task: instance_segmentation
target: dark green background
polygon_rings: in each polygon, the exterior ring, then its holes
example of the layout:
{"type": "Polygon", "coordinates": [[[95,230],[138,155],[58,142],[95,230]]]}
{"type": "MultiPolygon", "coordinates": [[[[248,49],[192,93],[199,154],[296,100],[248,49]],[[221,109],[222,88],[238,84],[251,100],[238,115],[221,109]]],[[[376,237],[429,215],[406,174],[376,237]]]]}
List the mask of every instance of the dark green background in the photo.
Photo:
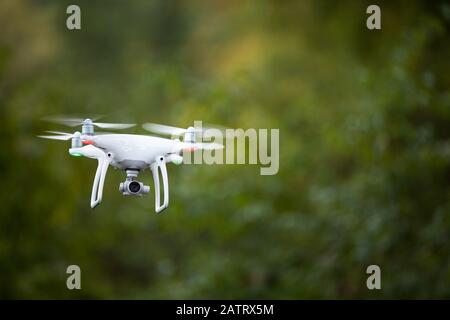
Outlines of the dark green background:
{"type": "MultiPolygon", "coordinates": [[[[351,298],[450,298],[450,29],[450,4],[443,1],[376,1],[382,12],[382,31],[369,31],[366,27],[366,8],[372,2],[358,1],[55,1],[0,1],[0,298],[9,298],[351,298]],[[68,156],[69,143],[36,139],[36,135],[46,130],[63,128],[40,121],[42,117],[56,114],[85,115],[105,114],[104,122],[156,122],[186,127],[196,119],[236,128],[280,128],[280,172],[274,176],[259,176],[259,166],[243,165],[203,166],[169,166],[171,206],[161,215],[155,214],[153,193],[143,198],[125,198],[117,191],[125,173],[109,170],[102,204],[93,211],[88,205],[96,161],[68,156]],[[82,13],[82,31],[66,30],[66,6],[78,3],[82,13]],[[82,291],[66,289],[66,267],[74,263],[82,268],[82,291]],[[382,290],[367,290],[365,268],[374,263],[382,269],[382,290]]],[[[149,172],[140,177],[152,186],[149,172]]],[[[138,126],[128,132],[145,133],[138,126]]]]}

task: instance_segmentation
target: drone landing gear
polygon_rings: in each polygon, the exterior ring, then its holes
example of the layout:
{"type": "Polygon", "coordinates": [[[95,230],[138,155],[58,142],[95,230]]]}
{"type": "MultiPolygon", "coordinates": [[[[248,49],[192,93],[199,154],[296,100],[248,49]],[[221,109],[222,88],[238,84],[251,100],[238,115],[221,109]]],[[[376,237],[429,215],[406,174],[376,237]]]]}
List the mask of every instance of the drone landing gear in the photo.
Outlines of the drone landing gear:
{"type": "Polygon", "coordinates": [[[110,156],[106,155],[104,151],[92,145],[88,145],[78,148],[73,148],[69,149],[69,153],[73,155],[75,154],[84,156],[98,160],[98,164],[93,184],[93,187],[91,197],[91,207],[93,208],[97,206],[102,201],[102,197],[104,182],[108,167],[111,161],[110,156]]]}
{"type": "Polygon", "coordinates": [[[155,194],[155,212],[159,213],[168,207],[169,201],[169,194],[168,177],[166,163],[166,158],[163,156],[159,156],[150,166],[152,173],[154,182],[155,194]],[[160,190],[159,171],[161,171],[162,181],[163,179],[163,185],[164,198],[162,206],[160,203],[161,199],[160,198],[160,190]]]}

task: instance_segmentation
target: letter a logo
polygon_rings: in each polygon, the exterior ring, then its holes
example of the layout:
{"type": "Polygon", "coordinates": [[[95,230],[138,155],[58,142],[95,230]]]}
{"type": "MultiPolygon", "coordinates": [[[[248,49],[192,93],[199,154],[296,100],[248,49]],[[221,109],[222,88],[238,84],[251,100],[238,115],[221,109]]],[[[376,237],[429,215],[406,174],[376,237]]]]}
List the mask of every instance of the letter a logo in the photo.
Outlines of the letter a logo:
{"type": "Polygon", "coordinates": [[[367,267],[366,272],[368,274],[372,274],[367,278],[366,285],[369,290],[377,289],[381,289],[381,271],[379,266],[377,265],[371,265],[367,267]]]}
{"type": "Polygon", "coordinates": [[[67,14],[71,14],[67,19],[66,21],[66,25],[69,30],[73,30],[75,29],[80,30],[81,28],[81,11],[79,6],[75,5],[69,5],[67,8],[66,12],[67,14]]]}
{"type": "Polygon", "coordinates": [[[369,7],[368,5],[366,12],[368,14],[372,14],[367,18],[366,22],[366,25],[369,30],[377,29],[381,29],[381,11],[379,6],[377,5],[370,5],[369,7]]]}
{"type": "Polygon", "coordinates": [[[71,265],[67,267],[66,273],[71,275],[67,278],[66,285],[69,290],[77,289],[81,289],[81,270],[79,266],[75,265],[71,265]]]}

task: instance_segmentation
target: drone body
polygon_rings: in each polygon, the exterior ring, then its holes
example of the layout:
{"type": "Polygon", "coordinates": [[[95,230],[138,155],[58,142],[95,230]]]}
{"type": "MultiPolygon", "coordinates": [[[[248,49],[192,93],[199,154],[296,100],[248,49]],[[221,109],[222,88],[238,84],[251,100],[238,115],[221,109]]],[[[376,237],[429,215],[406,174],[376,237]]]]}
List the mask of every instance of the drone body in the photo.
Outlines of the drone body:
{"type": "MultiPolygon", "coordinates": [[[[83,145],[91,144],[103,150],[107,155],[110,154],[111,162],[110,164],[114,167],[125,170],[130,168],[139,170],[143,170],[151,165],[159,155],[171,154],[176,150],[177,144],[180,141],[157,137],[141,135],[123,134],[107,134],[90,137],[86,135],[82,141],[83,145]]],[[[76,152],[76,150],[72,150],[72,152],[76,152]]]]}
{"type": "Polygon", "coordinates": [[[91,197],[91,208],[96,207],[102,200],[103,188],[107,171],[110,166],[126,171],[127,176],[125,181],[120,184],[119,190],[124,195],[141,196],[149,192],[150,188],[137,180],[138,173],[148,168],[152,171],[155,193],[155,211],[160,212],[169,206],[169,189],[166,163],[171,162],[175,164],[181,164],[183,160],[182,154],[200,149],[222,149],[223,145],[212,143],[208,144],[195,142],[196,130],[192,127],[185,129],[153,124],[147,124],[143,127],[154,132],[179,136],[184,135],[183,141],[146,135],[124,134],[94,134],[94,126],[104,128],[124,129],[135,125],[122,124],[96,123],[89,119],[58,119],[53,121],[72,126],[82,124],[82,133],[78,132],[71,134],[51,131],[56,136],[38,136],[44,138],[58,140],[72,140],[72,146],[68,152],[73,156],[83,156],[98,160],[98,164],[94,179],[91,197]],[[163,199],[162,203],[160,198],[160,174],[162,178],[163,199]]]}

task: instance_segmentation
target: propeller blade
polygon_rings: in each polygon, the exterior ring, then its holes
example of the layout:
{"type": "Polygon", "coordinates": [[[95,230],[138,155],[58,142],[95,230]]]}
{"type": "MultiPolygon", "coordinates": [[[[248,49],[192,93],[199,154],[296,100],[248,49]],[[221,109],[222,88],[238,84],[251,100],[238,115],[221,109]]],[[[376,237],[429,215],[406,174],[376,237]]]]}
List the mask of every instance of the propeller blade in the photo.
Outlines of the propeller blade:
{"type": "Polygon", "coordinates": [[[94,122],[93,125],[99,127],[99,128],[112,129],[126,129],[135,126],[135,124],[128,124],[110,123],[104,123],[94,122]]]}
{"type": "MultiPolygon", "coordinates": [[[[69,133],[57,131],[44,131],[47,133],[55,134],[63,136],[67,136],[74,137],[76,133],[69,133]]],[[[99,132],[97,130],[93,136],[109,134],[113,134],[114,133],[108,132],[99,132]]],[[[81,134],[80,135],[81,137],[81,134]]]]}
{"type": "Polygon", "coordinates": [[[45,139],[58,140],[62,140],[66,141],[71,139],[73,137],[70,135],[65,136],[63,135],[56,136],[44,135],[41,135],[37,136],[37,137],[45,139]]]}
{"type": "Polygon", "coordinates": [[[62,132],[58,131],[44,131],[47,133],[62,135],[69,136],[73,136],[73,134],[71,133],[62,132]]]}
{"type": "MultiPolygon", "coordinates": [[[[200,134],[204,138],[209,139],[218,135],[221,135],[225,139],[230,139],[235,138],[240,135],[233,130],[227,131],[228,128],[223,126],[213,125],[208,124],[203,126],[199,129],[194,128],[193,132],[200,134]]],[[[176,136],[180,136],[189,131],[186,129],[165,125],[158,124],[154,123],[146,123],[141,126],[146,130],[155,133],[165,135],[176,136]]]]}
{"type": "Polygon", "coordinates": [[[84,119],[80,118],[59,117],[58,117],[51,116],[43,118],[43,120],[47,121],[64,125],[68,126],[73,127],[83,124],[84,119]]]}
{"type": "Polygon", "coordinates": [[[141,126],[146,130],[155,133],[167,135],[178,136],[182,135],[187,132],[187,129],[180,128],[171,126],[158,124],[154,123],[146,123],[141,126]]]}
{"type": "Polygon", "coordinates": [[[86,120],[88,120],[88,123],[93,123],[91,124],[100,128],[115,129],[126,129],[135,126],[135,124],[127,124],[113,123],[91,122],[100,117],[96,117],[95,119],[88,119],[68,117],[54,116],[51,116],[43,118],[44,120],[64,125],[72,127],[79,126],[85,124],[86,120]]]}

